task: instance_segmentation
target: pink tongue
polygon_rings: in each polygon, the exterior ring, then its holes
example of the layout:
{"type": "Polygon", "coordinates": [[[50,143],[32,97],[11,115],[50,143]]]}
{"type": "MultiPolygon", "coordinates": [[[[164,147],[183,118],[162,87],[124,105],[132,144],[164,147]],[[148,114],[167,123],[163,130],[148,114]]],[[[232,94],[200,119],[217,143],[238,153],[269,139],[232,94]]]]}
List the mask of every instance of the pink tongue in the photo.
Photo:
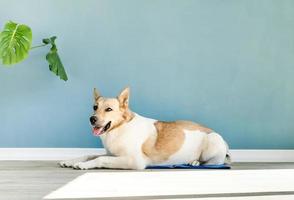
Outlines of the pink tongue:
{"type": "Polygon", "coordinates": [[[103,127],[99,128],[93,128],[93,133],[95,136],[99,136],[102,132],[103,131],[103,127]]]}

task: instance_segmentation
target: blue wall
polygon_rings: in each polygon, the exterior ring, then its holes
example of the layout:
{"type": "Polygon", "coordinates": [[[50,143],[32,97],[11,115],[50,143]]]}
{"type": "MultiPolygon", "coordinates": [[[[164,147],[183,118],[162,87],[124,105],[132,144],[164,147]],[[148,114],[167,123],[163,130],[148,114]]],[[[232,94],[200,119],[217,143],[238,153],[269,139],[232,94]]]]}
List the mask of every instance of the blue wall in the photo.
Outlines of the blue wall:
{"type": "Polygon", "coordinates": [[[221,133],[233,148],[274,148],[287,149],[294,148],[294,0],[214,0],[210,1],[174,0],[131,0],[117,1],[113,0],[95,1],[48,0],[44,1],[34,0],[22,1],[14,0],[0,2],[0,27],[9,19],[30,25],[34,35],[34,45],[38,45],[42,38],[57,34],[60,53],[69,76],[69,82],[63,82],[48,71],[47,63],[43,57],[48,48],[34,50],[28,59],[12,68],[0,67],[0,147],[100,147],[100,141],[92,136],[88,120],[92,110],[92,90],[95,85],[106,96],[115,96],[127,84],[132,88],[131,106],[133,110],[146,116],[163,120],[186,119],[193,120],[205,124],[221,133]]]}

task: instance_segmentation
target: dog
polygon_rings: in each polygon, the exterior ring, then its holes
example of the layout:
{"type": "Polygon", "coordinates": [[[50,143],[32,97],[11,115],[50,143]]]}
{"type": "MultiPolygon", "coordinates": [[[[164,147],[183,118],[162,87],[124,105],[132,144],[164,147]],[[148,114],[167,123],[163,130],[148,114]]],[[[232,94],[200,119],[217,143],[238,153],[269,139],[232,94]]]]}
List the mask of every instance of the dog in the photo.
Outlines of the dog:
{"type": "Polygon", "coordinates": [[[70,167],[83,170],[97,168],[124,169],[144,169],[150,165],[169,165],[189,163],[195,165],[214,165],[223,164],[229,161],[229,149],[227,144],[221,136],[211,129],[196,123],[189,121],[180,121],[166,122],[144,117],[130,110],[129,106],[130,90],[127,86],[116,98],[106,98],[100,95],[100,93],[94,88],[94,103],[93,108],[94,112],[90,119],[94,135],[99,136],[106,150],[106,154],[97,156],[85,156],[70,160],[62,161],[59,163],[61,167],[70,167]]]}

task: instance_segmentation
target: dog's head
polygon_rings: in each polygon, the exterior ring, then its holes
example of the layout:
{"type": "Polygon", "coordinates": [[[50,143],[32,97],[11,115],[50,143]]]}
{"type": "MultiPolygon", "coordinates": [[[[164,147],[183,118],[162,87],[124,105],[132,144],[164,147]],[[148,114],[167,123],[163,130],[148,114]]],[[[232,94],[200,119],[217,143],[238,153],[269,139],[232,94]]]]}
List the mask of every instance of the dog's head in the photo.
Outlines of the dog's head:
{"type": "Polygon", "coordinates": [[[90,118],[91,125],[93,126],[93,133],[96,137],[104,133],[110,132],[112,130],[118,127],[124,123],[129,121],[133,118],[133,114],[129,109],[129,100],[130,90],[129,88],[125,88],[117,97],[118,98],[106,98],[101,96],[99,92],[98,92],[95,87],[94,92],[94,103],[93,107],[94,113],[90,118]]]}

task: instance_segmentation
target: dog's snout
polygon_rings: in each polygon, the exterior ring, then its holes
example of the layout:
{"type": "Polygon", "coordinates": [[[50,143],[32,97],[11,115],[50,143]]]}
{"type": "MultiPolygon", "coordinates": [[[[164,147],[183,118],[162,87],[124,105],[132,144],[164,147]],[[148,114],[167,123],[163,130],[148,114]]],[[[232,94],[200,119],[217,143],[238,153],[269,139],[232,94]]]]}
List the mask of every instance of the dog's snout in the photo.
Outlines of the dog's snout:
{"type": "Polygon", "coordinates": [[[91,116],[90,119],[91,124],[94,125],[96,123],[97,119],[97,117],[95,116],[91,116]]]}

